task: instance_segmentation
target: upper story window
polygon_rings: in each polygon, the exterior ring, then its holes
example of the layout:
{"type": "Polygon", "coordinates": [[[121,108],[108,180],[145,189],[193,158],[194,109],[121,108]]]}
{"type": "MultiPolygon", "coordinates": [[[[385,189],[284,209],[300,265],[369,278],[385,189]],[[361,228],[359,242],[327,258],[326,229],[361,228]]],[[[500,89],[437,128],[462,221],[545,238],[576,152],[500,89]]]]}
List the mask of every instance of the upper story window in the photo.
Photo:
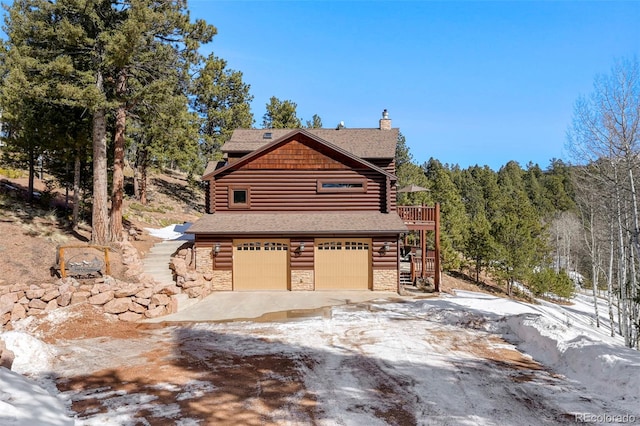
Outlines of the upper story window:
{"type": "Polygon", "coordinates": [[[250,208],[250,188],[246,187],[235,187],[231,186],[228,193],[229,201],[229,208],[242,209],[246,209],[250,208]]]}
{"type": "Polygon", "coordinates": [[[365,179],[323,179],[317,181],[317,192],[325,192],[329,193],[342,192],[350,192],[365,193],[367,189],[367,183],[365,179]]]}

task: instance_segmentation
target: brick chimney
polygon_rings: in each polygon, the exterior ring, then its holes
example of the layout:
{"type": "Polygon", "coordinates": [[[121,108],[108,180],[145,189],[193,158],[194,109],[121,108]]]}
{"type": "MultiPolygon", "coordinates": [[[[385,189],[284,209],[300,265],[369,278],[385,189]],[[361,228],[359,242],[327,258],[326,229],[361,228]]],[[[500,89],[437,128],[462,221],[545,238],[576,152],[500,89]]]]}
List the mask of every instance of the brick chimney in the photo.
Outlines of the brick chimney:
{"type": "Polygon", "coordinates": [[[382,119],[379,120],[379,126],[380,130],[391,130],[391,119],[389,119],[388,112],[385,108],[382,114],[382,119]]]}

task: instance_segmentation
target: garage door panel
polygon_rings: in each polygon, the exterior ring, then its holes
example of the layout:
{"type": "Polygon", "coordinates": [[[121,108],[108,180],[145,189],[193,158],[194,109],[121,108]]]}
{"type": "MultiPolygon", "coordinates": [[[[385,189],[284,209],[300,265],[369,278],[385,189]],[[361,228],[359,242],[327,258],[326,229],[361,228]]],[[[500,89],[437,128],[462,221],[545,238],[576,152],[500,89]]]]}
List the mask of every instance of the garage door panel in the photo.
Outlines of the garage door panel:
{"type": "Polygon", "coordinates": [[[317,290],[366,290],[370,288],[370,259],[371,239],[317,239],[315,246],[315,285],[317,290]]]}
{"type": "Polygon", "coordinates": [[[273,290],[287,290],[289,273],[288,266],[288,252],[289,244],[288,240],[257,239],[249,240],[234,240],[233,275],[233,288],[238,291],[273,290]]]}

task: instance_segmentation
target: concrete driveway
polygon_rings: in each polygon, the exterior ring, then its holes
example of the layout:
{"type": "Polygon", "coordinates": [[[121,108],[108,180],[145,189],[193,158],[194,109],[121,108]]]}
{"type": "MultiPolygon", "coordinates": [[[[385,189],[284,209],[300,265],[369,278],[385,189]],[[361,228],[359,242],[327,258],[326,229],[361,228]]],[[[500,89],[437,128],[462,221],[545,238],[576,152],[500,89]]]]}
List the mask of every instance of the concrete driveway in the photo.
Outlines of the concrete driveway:
{"type": "Polygon", "coordinates": [[[255,319],[266,316],[270,319],[283,319],[322,314],[322,308],[333,306],[359,303],[377,299],[400,300],[404,298],[395,292],[349,291],[257,291],[255,292],[216,292],[199,301],[185,300],[181,306],[179,312],[154,319],[145,320],[145,322],[199,322],[250,319],[255,319]]]}

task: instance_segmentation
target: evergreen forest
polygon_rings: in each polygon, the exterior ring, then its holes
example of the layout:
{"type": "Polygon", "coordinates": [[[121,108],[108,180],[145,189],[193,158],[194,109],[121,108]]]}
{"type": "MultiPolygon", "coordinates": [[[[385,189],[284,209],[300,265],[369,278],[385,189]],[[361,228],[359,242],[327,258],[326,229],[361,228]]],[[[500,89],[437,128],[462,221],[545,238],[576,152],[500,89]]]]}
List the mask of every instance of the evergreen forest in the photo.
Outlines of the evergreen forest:
{"type": "MultiPolygon", "coordinates": [[[[91,224],[93,244],[106,244],[123,239],[122,205],[125,194],[125,170],[133,171],[133,197],[145,204],[147,175],[150,170],[168,168],[184,171],[195,186],[207,162],[221,159],[220,148],[236,128],[252,128],[256,122],[251,109],[252,95],[241,71],[229,69],[223,57],[201,55],[201,47],[212,41],[218,29],[203,20],[192,20],[185,0],[16,0],[5,8],[4,33],[0,48],[1,170],[29,170],[29,198],[36,174],[46,171],[51,187],[66,188],[72,196],[71,227],[84,220],[91,224]]],[[[592,94],[577,99],[567,138],[568,159],[551,159],[547,165],[508,163],[497,170],[479,164],[462,170],[457,164],[443,164],[436,159],[416,161],[411,154],[408,141],[400,134],[396,153],[397,187],[416,184],[426,191],[398,194],[399,205],[440,204],[442,216],[442,264],[445,271],[464,272],[479,281],[487,274],[505,284],[509,294],[527,292],[540,297],[569,299],[579,285],[608,300],[610,321],[629,347],[640,348],[640,222],[636,178],[640,173],[640,70],[637,59],[618,59],[609,74],[595,77],[592,94]]],[[[297,117],[296,102],[273,97],[266,106],[260,125],[264,128],[320,128],[323,122],[318,114],[307,120],[297,117]]]]}

